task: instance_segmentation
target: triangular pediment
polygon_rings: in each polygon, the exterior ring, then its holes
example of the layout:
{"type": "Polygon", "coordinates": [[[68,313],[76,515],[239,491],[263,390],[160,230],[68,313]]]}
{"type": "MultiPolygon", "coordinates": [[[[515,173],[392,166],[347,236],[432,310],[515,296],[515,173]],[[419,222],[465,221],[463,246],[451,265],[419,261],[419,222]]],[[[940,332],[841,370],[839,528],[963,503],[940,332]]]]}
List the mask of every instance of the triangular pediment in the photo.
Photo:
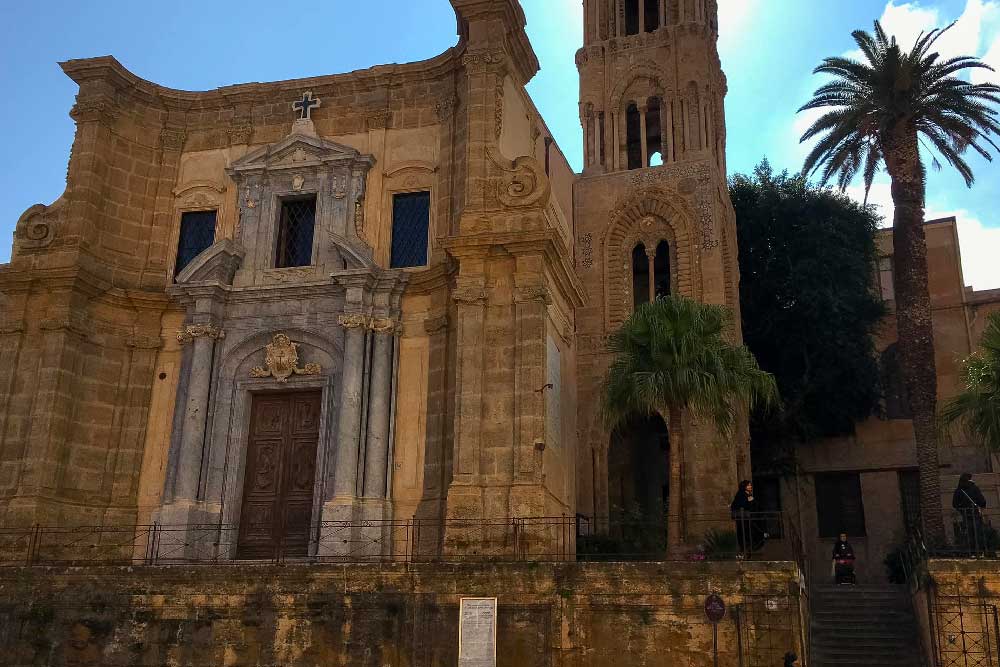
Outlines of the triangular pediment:
{"type": "Polygon", "coordinates": [[[324,164],[364,160],[363,156],[354,148],[315,136],[304,134],[293,133],[279,142],[256,149],[233,163],[229,168],[235,172],[244,172],[266,169],[300,168],[324,164]]]}

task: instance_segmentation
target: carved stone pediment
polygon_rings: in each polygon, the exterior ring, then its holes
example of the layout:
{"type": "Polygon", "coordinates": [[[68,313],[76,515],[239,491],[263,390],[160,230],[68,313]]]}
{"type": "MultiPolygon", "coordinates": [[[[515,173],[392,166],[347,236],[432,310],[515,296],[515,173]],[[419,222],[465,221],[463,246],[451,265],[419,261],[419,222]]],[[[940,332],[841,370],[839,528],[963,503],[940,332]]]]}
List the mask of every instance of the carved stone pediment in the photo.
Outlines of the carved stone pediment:
{"type": "Polygon", "coordinates": [[[306,134],[291,134],[280,142],[255,150],[232,164],[228,170],[231,175],[246,174],[275,170],[313,168],[324,165],[337,165],[348,166],[358,162],[368,168],[374,163],[373,159],[348,146],[306,134]]]}
{"type": "Polygon", "coordinates": [[[177,284],[184,284],[208,282],[216,282],[223,285],[232,285],[235,273],[240,266],[246,253],[245,249],[238,243],[229,238],[221,239],[205,250],[192,260],[176,278],[177,284]]]}

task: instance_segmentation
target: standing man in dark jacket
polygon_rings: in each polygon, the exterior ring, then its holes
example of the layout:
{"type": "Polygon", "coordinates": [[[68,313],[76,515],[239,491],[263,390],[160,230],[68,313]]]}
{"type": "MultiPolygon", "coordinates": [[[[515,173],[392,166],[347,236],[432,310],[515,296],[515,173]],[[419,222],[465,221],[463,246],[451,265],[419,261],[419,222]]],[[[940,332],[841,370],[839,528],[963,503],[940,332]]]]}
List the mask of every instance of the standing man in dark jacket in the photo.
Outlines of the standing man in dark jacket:
{"type": "Polygon", "coordinates": [[[953,494],[952,506],[960,514],[965,534],[965,542],[970,553],[977,555],[982,553],[985,548],[985,540],[984,523],[982,512],[987,506],[985,498],[981,491],[973,481],[971,473],[962,473],[959,483],[953,494]]]}

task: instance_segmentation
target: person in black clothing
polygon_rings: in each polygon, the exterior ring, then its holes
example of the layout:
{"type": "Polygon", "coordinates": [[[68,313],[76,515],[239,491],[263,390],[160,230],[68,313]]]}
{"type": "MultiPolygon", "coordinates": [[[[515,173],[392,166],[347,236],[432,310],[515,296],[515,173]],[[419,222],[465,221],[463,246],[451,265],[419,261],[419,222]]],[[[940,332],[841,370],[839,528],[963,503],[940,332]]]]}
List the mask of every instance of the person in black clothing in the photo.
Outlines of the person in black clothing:
{"type": "Polygon", "coordinates": [[[795,667],[798,660],[797,655],[793,652],[788,652],[784,657],[783,667],[795,667]]]}
{"type": "Polygon", "coordinates": [[[753,483],[748,480],[743,480],[730,506],[731,514],[734,523],[740,551],[738,558],[746,558],[763,543],[767,536],[760,528],[759,510],[753,494],[753,483]]]}
{"type": "Polygon", "coordinates": [[[833,560],[835,580],[836,584],[852,584],[856,583],[855,574],[855,555],[846,533],[841,533],[833,548],[832,556],[833,560]]]}
{"type": "Polygon", "coordinates": [[[987,507],[986,500],[981,491],[973,481],[971,473],[965,473],[961,475],[959,483],[953,494],[952,506],[960,514],[964,533],[963,540],[970,554],[981,554],[985,549],[985,525],[981,511],[987,507]]]}

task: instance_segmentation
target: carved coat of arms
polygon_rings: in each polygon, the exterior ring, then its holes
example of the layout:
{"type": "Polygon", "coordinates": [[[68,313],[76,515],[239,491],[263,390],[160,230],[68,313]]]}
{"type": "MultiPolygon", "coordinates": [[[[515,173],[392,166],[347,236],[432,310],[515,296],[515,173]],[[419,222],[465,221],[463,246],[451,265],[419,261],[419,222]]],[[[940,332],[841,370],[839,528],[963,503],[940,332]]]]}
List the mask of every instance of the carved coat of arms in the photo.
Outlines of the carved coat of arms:
{"type": "Polygon", "coordinates": [[[286,334],[280,333],[274,336],[271,343],[266,346],[265,361],[266,368],[262,367],[254,367],[250,373],[251,377],[257,378],[272,377],[279,382],[285,382],[293,375],[318,375],[321,371],[321,365],[314,363],[310,363],[299,369],[298,344],[292,342],[286,334]]]}

